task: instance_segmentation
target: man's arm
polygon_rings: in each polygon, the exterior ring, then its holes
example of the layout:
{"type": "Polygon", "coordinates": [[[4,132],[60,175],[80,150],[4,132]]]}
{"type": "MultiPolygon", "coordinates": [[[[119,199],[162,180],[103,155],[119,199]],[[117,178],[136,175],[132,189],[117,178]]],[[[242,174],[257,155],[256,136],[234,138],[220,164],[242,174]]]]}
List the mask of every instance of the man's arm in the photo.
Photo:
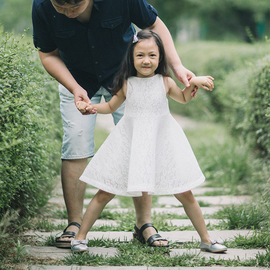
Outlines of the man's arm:
{"type": "Polygon", "coordinates": [[[163,42],[166,55],[168,62],[168,63],[174,74],[176,78],[186,86],[188,87],[190,85],[189,82],[190,79],[195,76],[194,74],[183,66],[175,48],[173,40],[170,33],[168,29],[161,19],[157,16],[155,23],[150,27],[148,29],[155,31],[161,38],[163,42]]]}
{"type": "Polygon", "coordinates": [[[75,100],[75,105],[77,101],[83,101],[89,103],[90,101],[86,91],[79,85],[71,74],[62,60],[59,56],[58,49],[55,50],[51,52],[47,53],[46,53],[39,51],[39,56],[43,65],[47,72],[70,91],[74,96],[75,100]]]}

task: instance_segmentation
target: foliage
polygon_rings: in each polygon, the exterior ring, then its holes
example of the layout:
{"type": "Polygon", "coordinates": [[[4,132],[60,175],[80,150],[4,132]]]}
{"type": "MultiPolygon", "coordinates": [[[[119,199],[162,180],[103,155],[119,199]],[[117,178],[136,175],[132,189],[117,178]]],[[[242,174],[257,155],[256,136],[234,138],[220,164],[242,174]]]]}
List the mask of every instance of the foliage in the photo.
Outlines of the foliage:
{"type": "Polygon", "coordinates": [[[259,58],[263,58],[269,51],[269,43],[263,43],[253,44],[229,42],[197,42],[177,45],[177,50],[185,67],[191,70],[197,75],[212,75],[215,79],[215,86],[214,91],[210,93],[199,89],[198,96],[187,105],[182,105],[176,102],[170,101],[170,105],[173,112],[183,115],[185,115],[199,119],[208,119],[215,118],[220,120],[225,118],[231,121],[231,116],[235,118],[235,111],[231,110],[231,106],[236,106],[240,103],[247,100],[248,86],[246,89],[249,70],[253,63],[259,58]]]}
{"type": "Polygon", "coordinates": [[[0,32],[0,120],[1,124],[0,133],[0,184],[1,188],[0,193],[0,218],[4,214],[7,209],[12,210],[18,210],[21,217],[32,215],[47,202],[53,185],[54,178],[57,172],[60,148],[59,150],[60,125],[56,125],[55,118],[60,118],[58,114],[58,96],[57,92],[52,92],[50,82],[46,83],[47,79],[38,59],[35,58],[35,53],[32,45],[27,38],[23,37],[18,38],[11,34],[0,32]]]}
{"type": "Polygon", "coordinates": [[[25,29],[32,28],[31,15],[32,0],[1,0],[0,3],[0,26],[2,23],[2,27],[3,25],[5,31],[9,31],[9,32],[13,31],[17,33],[22,33],[25,29]]]}
{"type": "Polygon", "coordinates": [[[254,37],[262,38],[266,34],[266,24],[270,22],[270,10],[269,1],[265,0],[261,0],[255,1],[251,0],[247,1],[243,0],[226,0],[222,1],[218,0],[212,0],[207,2],[199,0],[184,0],[180,2],[176,0],[163,1],[161,0],[149,0],[149,2],[155,6],[159,12],[159,15],[164,21],[174,36],[176,36],[176,30],[180,31],[184,21],[190,21],[196,19],[199,21],[200,35],[200,39],[205,39],[224,40],[224,38],[232,40],[244,40],[251,41],[247,29],[251,32],[254,37]],[[179,26],[174,22],[180,21],[179,26]]]}
{"type": "Polygon", "coordinates": [[[269,221],[270,220],[269,215],[265,208],[261,207],[261,205],[257,204],[243,204],[245,205],[234,206],[236,205],[229,206],[219,211],[218,215],[227,221],[223,222],[226,223],[227,228],[231,230],[236,229],[262,229],[262,224],[265,224],[265,221],[269,221]]]}
{"type": "Polygon", "coordinates": [[[251,85],[251,89],[248,101],[248,106],[246,106],[247,119],[246,128],[246,132],[247,132],[252,144],[260,154],[270,160],[270,114],[269,116],[270,103],[270,55],[267,55],[266,57],[258,61],[252,70],[253,70],[252,74],[249,78],[249,84],[251,85]]]}
{"type": "Polygon", "coordinates": [[[223,112],[222,117],[226,122],[233,134],[240,136],[261,156],[269,159],[270,153],[270,116],[268,112],[270,107],[270,97],[269,93],[270,85],[270,55],[269,55],[258,61],[254,59],[252,65],[251,63],[227,74],[218,86],[218,99],[222,104],[223,112]]]}

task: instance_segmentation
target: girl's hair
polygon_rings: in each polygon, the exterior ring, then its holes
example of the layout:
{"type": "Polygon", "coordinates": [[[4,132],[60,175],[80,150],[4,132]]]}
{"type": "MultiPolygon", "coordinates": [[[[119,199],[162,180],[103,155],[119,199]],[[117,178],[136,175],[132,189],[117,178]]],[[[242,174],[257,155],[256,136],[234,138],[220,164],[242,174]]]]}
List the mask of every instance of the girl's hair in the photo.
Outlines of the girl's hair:
{"type": "Polygon", "coordinates": [[[66,3],[69,4],[76,4],[84,0],[53,0],[53,2],[55,2],[60,5],[65,5],[66,3]]]}
{"type": "Polygon", "coordinates": [[[134,61],[133,56],[134,48],[139,41],[141,40],[153,38],[157,45],[159,50],[159,64],[156,70],[155,69],[155,74],[160,74],[164,76],[170,76],[168,70],[167,60],[166,59],[164,47],[161,39],[158,34],[153,31],[149,30],[140,30],[133,38],[129,43],[128,46],[127,51],[121,65],[119,70],[114,79],[113,87],[112,89],[112,93],[113,95],[117,93],[123,86],[124,83],[129,77],[138,75],[137,74],[137,72],[134,66],[134,61]]]}

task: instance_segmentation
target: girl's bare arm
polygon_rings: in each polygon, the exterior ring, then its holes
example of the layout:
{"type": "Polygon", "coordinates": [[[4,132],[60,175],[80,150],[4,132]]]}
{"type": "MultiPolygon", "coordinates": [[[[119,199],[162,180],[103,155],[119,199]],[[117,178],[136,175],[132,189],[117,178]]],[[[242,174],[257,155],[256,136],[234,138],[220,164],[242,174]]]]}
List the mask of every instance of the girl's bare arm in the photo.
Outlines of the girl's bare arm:
{"type": "Polygon", "coordinates": [[[197,76],[199,77],[194,77],[189,81],[191,85],[183,90],[180,89],[172,78],[168,77],[165,78],[165,83],[167,90],[168,88],[167,93],[170,97],[178,102],[186,104],[187,103],[192,99],[191,93],[194,89],[196,87],[201,88],[205,90],[212,91],[214,87],[213,78],[210,76],[197,76]]]}
{"type": "Polygon", "coordinates": [[[84,114],[88,112],[95,113],[108,114],[112,113],[117,110],[120,106],[125,100],[125,96],[126,90],[125,92],[126,86],[126,84],[125,84],[122,89],[117,92],[117,94],[115,94],[109,102],[94,104],[89,104],[85,102],[79,101],[76,104],[76,105],[80,112],[84,114]]]}

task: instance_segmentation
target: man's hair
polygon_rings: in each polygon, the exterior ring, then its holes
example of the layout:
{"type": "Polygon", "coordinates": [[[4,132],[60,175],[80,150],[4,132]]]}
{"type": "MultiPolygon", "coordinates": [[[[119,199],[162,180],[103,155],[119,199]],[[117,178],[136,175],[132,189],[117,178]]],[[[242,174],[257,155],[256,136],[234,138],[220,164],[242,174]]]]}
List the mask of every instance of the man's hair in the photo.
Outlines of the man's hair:
{"type": "Polygon", "coordinates": [[[60,5],[63,5],[67,3],[68,4],[76,4],[84,0],[53,0],[53,2],[55,2],[60,5]]]}

